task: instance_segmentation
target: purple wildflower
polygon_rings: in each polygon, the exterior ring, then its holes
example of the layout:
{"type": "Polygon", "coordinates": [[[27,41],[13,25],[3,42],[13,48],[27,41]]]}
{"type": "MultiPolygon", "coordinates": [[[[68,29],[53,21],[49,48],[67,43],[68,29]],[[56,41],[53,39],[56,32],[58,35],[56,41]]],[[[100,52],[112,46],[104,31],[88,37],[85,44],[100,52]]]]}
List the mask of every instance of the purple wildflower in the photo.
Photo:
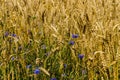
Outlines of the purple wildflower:
{"type": "Polygon", "coordinates": [[[58,80],[56,78],[52,78],[49,80],[58,80]]]}
{"type": "Polygon", "coordinates": [[[12,37],[16,37],[16,34],[11,34],[12,37]]]}
{"type": "Polygon", "coordinates": [[[70,45],[74,45],[76,43],[74,41],[70,41],[69,43],[70,45]]]}
{"type": "Polygon", "coordinates": [[[9,34],[9,32],[5,32],[4,36],[7,37],[9,34]]]}
{"type": "Polygon", "coordinates": [[[67,64],[63,64],[64,68],[67,68],[67,64]]]}
{"type": "Polygon", "coordinates": [[[80,54],[79,53],[78,58],[83,59],[84,55],[85,54],[80,54]]]}
{"type": "Polygon", "coordinates": [[[19,58],[15,56],[12,56],[11,59],[13,61],[17,60],[19,58]]]}
{"type": "Polygon", "coordinates": [[[80,36],[77,34],[72,34],[72,38],[78,38],[80,36]]]}
{"type": "Polygon", "coordinates": [[[15,59],[14,55],[11,59],[13,62],[15,59]]]}

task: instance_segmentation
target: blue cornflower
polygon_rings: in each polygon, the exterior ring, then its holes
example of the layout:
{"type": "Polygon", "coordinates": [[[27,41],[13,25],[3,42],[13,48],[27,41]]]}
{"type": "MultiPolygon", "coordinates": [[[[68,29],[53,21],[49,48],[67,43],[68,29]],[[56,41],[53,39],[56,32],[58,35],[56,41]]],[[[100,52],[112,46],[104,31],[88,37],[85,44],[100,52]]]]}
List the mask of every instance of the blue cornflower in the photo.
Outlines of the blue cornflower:
{"type": "Polygon", "coordinates": [[[70,46],[71,45],[74,45],[76,43],[73,41],[69,41],[70,46]]]}
{"type": "Polygon", "coordinates": [[[16,34],[11,34],[12,37],[16,37],[16,34]]]}
{"type": "Polygon", "coordinates": [[[80,54],[79,53],[78,58],[83,59],[84,55],[85,54],[80,54]]]}
{"type": "Polygon", "coordinates": [[[72,38],[78,38],[80,36],[77,34],[72,34],[72,38]]]}
{"type": "Polygon", "coordinates": [[[34,72],[34,74],[39,74],[40,72],[40,70],[39,69],[35,69],[34,72]]]}
{"type": "Polygon", "coordinates": [[[28,69],[32,67],[32,65],[30,64],[25,67],[28,68],[28,69]]]}
{"type": "Polygon", "coordinates": [[[9,32],[5,32],[4,36],[7,37],[9,34],[9,32]]]}
{"type": "Polygon", "coordinates": [[[56,78],[52,78],[49,80],[58,80],[56,78]]]}

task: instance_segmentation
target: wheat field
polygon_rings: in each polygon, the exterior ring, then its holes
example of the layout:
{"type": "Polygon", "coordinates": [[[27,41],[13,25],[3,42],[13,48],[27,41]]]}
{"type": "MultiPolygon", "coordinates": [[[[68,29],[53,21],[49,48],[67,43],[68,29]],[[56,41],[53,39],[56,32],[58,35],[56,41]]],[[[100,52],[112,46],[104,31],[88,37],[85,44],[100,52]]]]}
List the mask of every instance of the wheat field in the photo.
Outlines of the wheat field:
{"type": "Polygon", "coordinates": [[[120,0],[0,0],[0,80],[120,80],[120,0]]]}

